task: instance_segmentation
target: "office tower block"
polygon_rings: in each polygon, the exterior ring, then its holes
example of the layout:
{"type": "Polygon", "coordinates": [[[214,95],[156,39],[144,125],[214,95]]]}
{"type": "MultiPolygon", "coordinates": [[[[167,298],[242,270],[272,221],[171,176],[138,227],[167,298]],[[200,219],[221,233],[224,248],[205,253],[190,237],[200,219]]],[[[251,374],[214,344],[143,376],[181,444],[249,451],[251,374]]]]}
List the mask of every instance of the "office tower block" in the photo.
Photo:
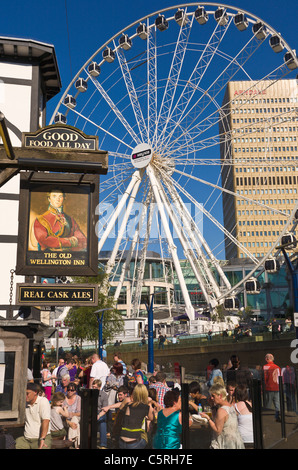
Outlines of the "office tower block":
{"type": "Polygon", "coordinates": [[[298,108],[297,79],[274,81],[267,80],[259,81],[231,81],[227,86],[223,102],[220,126],[220,143],[222,171],[222,187],[232,192],[223,192],[223,211],[225,228],[238,239],[239,246],[226,239],[225,243],[226,259],[248,257],[248,252],[257,257],[263,257],[273,245],[282,231],[297,199],[298,167],[297,137],[298,123],[298,108]]]}

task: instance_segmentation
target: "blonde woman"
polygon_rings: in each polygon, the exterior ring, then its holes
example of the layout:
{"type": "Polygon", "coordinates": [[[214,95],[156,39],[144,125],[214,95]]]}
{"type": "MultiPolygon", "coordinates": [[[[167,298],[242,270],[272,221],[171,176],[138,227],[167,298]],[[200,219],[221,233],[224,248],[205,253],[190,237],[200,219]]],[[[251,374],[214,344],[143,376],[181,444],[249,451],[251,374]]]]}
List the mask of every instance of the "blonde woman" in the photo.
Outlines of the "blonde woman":
{"type": "Polygon", "coordinates": [[[244,449],[244,444],[238,428],[238,422],[235,408],[227,400],[227,390],[220,384],[216,384],[211,387],[209,391],[211,399],[214,405],[218,407],[214,420],[210,418],[207,414],[201,412],[201,416],[207,419],[213,433],[211,444],[210,448],[217,449],[244,449]]]}
{"type": "Polygon", "coordinates": [[[132,396],[133,397],[125,399],[120,407],[125,412],[121,429],[119,443],[119,449],[142,449],[146,447],[147,443],[146,436],[146,432],[144,424],[148,418],[151,422],[154,418],[154,415],[152,407],[148,399],[148,391],[146,386],[138,383],[134,388],[132,396]]]}

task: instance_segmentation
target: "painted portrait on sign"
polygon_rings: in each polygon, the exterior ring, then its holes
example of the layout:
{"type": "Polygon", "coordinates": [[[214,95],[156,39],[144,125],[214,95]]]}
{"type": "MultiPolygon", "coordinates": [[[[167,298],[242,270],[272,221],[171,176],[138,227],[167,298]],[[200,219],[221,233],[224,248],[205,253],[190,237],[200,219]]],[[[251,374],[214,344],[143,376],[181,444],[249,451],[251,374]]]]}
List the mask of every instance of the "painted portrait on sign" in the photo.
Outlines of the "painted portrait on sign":
{"type": "Polygon", "coordinates": [[[88,210],[88,194],[82,194],[66,193],[62,187],[57,185],[53,187],[46,192],[32,192],[31,196],[28,247],[28,251],[58,251],[75,252],[87,250],[88,210]]]}

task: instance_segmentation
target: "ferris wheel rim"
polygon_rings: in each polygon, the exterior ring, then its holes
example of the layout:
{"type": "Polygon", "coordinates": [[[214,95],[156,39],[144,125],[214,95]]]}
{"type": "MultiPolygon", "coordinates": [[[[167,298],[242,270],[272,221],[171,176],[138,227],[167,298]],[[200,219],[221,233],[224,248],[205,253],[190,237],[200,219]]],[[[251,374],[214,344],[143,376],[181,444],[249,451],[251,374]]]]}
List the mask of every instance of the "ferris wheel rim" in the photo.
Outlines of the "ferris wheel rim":
{"type": "MultiPolygon", "coordinates": [[[[197,7],[199,3],[195,3],[182,3],[161,9],[154,12],[150,14],[144,16],[122,29],[108,40],[94,52],[79,70],[74,77],[67,87],[65,91],[59,101],[50,119],[50,124],[52,124],[55,117],[58,111],[60,104],[63,102],[69,91],[81,74],[90,62],[102,51],[117,38],[126,31],[131,28],[135,26],[139,23],[155,16],[162,13],[183,7],[197,7]]],[[[220,7],[227,8],[240,12],[250,16],[256,21],[261,21],[269,30],[271,35],[273,33],[282,39],[284,45],[288,51],[295,56],[295,52],[285,40],[281,34],[265,21],[261,18],[247,11],[242,8],[238,8],[234,6],[212,2],[201,2],[200,6],[220,7]]],[[[235,17],[235,14],[231,15],[235,17]]]]}

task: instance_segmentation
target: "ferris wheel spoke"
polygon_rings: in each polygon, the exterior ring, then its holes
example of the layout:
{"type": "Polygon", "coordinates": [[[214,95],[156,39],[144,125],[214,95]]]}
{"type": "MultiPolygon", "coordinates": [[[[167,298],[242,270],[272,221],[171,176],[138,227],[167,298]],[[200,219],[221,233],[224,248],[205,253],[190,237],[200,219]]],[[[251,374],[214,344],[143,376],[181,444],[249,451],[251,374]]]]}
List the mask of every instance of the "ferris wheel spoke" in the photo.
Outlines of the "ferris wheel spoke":
{"type": "MultiPolygon", "coordinates": [[[[262,43],[260,43],[253,35],[246,44],[241,49],[235,57],[229,58],[227,66],[224,69],[208,88],[199,98],[189,111],[194,116],[191,121],[185,129],[181,136],[182,137],[192,131],[196,133],[201,131],[202,123],[206,123],[206,120],[213,117],[215,125],[221,118],[214,119],[215,114],[221,111],[221,107],[203,119],[203,121],[195,123],[203,112],[205,112],[211,103],[215,103],[215,99],[227,84],[245,64],[258,50],[262,43]]],[[[269,86],[264,84],[265,80],[276,79],[275,73],[287,74],[289,72],[283,63],[277,69],[251,85],[250,90],[258,90],[257,86],[269,86]]],[[[172,141],[172,146],[180,138],[178,137],[172,141]]],[[[243,90],[242,94],[245,95],[249,90],[243,90]]],[[[182,115],[179,122],[183,121],[184,117],[182,115]]],[[[208,129],[207,125],[204,130],[208,129]]]]}
{"type": "MultiPolygon", "coordinates": [[[[188,136],[191,140],[196,139],[204,132],[208,131],[213,126],[222,122],[222,114],[225,113],[225,120],[232,112],[226,112],[224,107],[213,112],[202,120],[191,127],[190,126],[175,139],[172,142],[167,148],[168,155],[178,150],[174,146],[184,137],[188,136]],[[219,113],[219,118],[215,115],[219,113]],[[171,147],[173,148],[171,153],[171,147]],[[212,117],[213,123],[211,120],[212,117]]],[[[252,93],[256,96],[261,95],[266,89],[271,87],[276,80],[282,78],[290,72],[283,63],[272,72],[254,83],[246,89],[242,91],[239,97],[244,96],[248,93],[252,93]]],[[[206,110],[210,103],[206,102],[207,98],[204,97],[203,104],[205,104],[204,111],[206,110]]],[[[202,111],[197,114],[193,122],[198,119],[202,111]]],[[[266,119],[259,122],[259,126],[263,126],[266,119]]],[[[230,103],[230,102],[225,104],[226,109],[230,103]]],[[[245,127],[251,129],[251,125],[245,127]]],[[[216,92],[219,93],[221,89],[216,92]]]]}
{"type": "Polygon", "coordinates": [[[140,173],[137,169],[137,171],[135,171],[127,188],[123,196],[119,202],[117,207],[103,235],[100,239],[98,245],[98,252],[99,254],[101,250],[112,229],[124,206],[126,202],[132,191],[135,191],[135,188],[138,187],[142,178],[140,173]]]}
{"type": "Polygon", "coordinates": [[[164,182],[168,190],[171,195],[171,199],[176,207],[177,211],[181,218],[181,225],[187,228],[188,235],[199,256],[199,259],[203,259],[204,264],[204,268],[208,273],[210,279],[214,279],[206,263],[206,256],[213,262],[213,264],[226,287],[231,288],[230,283],[227,278],[209,246],[191,215],[188,209],[184,203],[179,193],[174,186],[170,181],[164,182]],[[201,245],[205,251],[206,255],[205,258],[202,251],[201,245]]]}
{"type": "MultiPolygon", "coordinates": [[[[126,273],[129,269],[133,254],[134,254],[136,247],[140,240],[141,236],[141,232],[144,225],[145,220],[147,213],[148,207],[148,201],[146,204],[147,196],[144,195],[144,199],[142,204],[142,208],[139,220],[132,240],[129,249],[122,267],[120,276],[117,285],[116,290],[114,296],[114,300],[117,301],[119,297],[125,278],[126,273]]],[[[137,255],[136,258],[137,260],[137,255]]]]}
{"type": "Polygon", "coordinates": [[[103,195],[108,191],[107,195],[103,200],[101,196],[101,203],[106,201],[111,198],[111,197],[114,193],[115,192],[119,191],[119,188],[129,181],[131,179],[132,173],[128,176],[127,172],[125,167],[122,171],[117,171],[117,175],[114,175],[110,178],[101,182],[101,195],[103,195]]]}
{"type": "Polygon", "coordinates": [[[148,199],[146,201],[144,209],[145,211],[141,220],[143,223],[143,227],[145,227],[145,231],[144,240],[140,255],[140,259],[135,278],[135,295],[133,301],[133,316],[137,316],[139,309],[143,284],[144,275],[146,262],[146,258],[150,236],[151,230],[154,211],[153,198],[151,190],[148,195],[148,199]]]}
{"type": "MultiPolygon", "coordinates": [[[[207,137],[204,139],[200,138],[199,142],[193,142],[191,148],[188,142],[187,144],[177,142],[178,146],[171,150],[167,150],[166,156],[168,157],[175,156],[175,164],[185,164],[186,162],[191,163],[194,165],[201,165],[203,161],[205,164],[215,164],[220,163],[220,160],[213,159],[213,163],[205,159],[200,159],[196,157],[191,160],[190,156],[188,160],[184,160],[185,150],[194,154],[198,152],[221,144],[219,139],[224,138],[226,142],[231,141],[236,135],[231,131],[227,130],[226,132],[220,132],[213,136],[207,137]]],[[[251,123],[236,127],[239,133],[249,133],[251,137],[258,134],[259,128],[266,133],[272,126],[272,117],[266,117],[264,118],[260,118],[258,123],[255,123],[253,128],[251,123]]],[[[202,127],[203,120],[200,125],[200,136],[205,132],[209,131],[215,124],[220,124],[221,119],[216,117],[216,121],[210,125],[208,122],[202,127]]],[[[275,118],[287,119],[286,116],[290,113],[294,111],[294,108],[290,108],[290,111],[286,111],[274,114],[275,118]]],[[[222,160],[221,164],[227,164],[231,165],[236,164],[232,161],[226,162],[226,163],[222,160]]],[[[256,97],[261,95],[265,90],[263,89],[262,91],[254,94],[256,97]]],[[[225,119],[231,116],[231,112],[226,112],[225,119]]],[[[246,104],[242,103],[237,109],[241,109],[246,104]]],[[[262,163],[266,166],[267,164],[272,165],[271,161],[262,163]]],[[[281,166],[286,163],[281,162],[281,166]]],[[[252,162],[251,165],[255,165],[252,162]]]]}
{"type": "MultiPolygon", "coordinates": [[[[232,235],[215,217],[194,199],[194,197],[189,194],[179,183],[174,180],[171,180],[173,185],[193,203],[204,215],[208,217],[209,220],[213,222],[215,226],[219,228],[222,232],[225,235],[237,246],[243,250],[251,260],[255,263],[257,262],[257,259],[232,235]]],[[[163,178],[169,179],[168,175],[163,174],[163,178]]]]}
{"type": "Polygon", "coordinates": [[[101,84],[100,84],[96,78],[92,77],[91,76],[91,81],[92,81],[94,85],[100,93],[114,113],[126,130],[137,144],[141,143],[140,139],[136,134],[119,109],[110,97],[110,96],[105,90],[101,84]]]}
{"type": "Polygon", "coordinates": [[[177,207],[176,203],[177,201],[175,194],[173,192],[171,187],[167,186],[171,199],[174,203],[176,210],[175,212],[164,192],[161,188],[160,183],[158,183],[160,195],[165,208],[173,225],[174,229],[177,233],[184,252],[191,266],[199,284],[209,305],[211,305],[213,294],[218,298],[220,294],[220,291],[212,272],[209,268],[207,261],[199,245],[193,236],[193,226],[191,227],[186,223],[186,219],[182,215],[182,219],[177,216],[177,211],[180,217],[181,215],[181,207],[177,207]]]}
{"type": "Polygon", "coordinates": [[[167,218],[165,214],[164,209],[159,193],[158,188],[158,184],[156,178],[152,169],[149,165],[147,168],[147,173],[150,180],[151,185],[154,196],[160,215],[162,223],[165,233],[165,235],[169,243],[169,246],[176,271],[179,282],[183,293],[183,297],[185,302],[185,309],[190,319],[194,319],[194,310],[191,304],[189,294],[182,271],[181,267],[177,253],[177,248],[174,243],[168,223],[167,218]]]}
{"type": "Polygon", "coordinates": [[[117,48],[116,51],[118,59],[121,69],[123,77],[131,104],[135,117],[139,130],[142,142],[146,142],[148,133],[147,128],[140,103],[131,74],[124,52],[122,49],[117,48]]]}
{"type": "MultiPolygon", "coordinates": [[[[189,38],[193,23],[194,16],[192,14],[191,18],[186,21],[186,25],[183,20],[179,30],[179,33],[169,72],[164,91],[156,126],[155,139],[157,143],[161,140],[166,130],[169,120],[180,76],[184,60],[189,38]],[[161,128],[161,132],[157,135],[159,128],[161,128]]],[[[184,13],[186,18],[186,10],[184,13]]]]}
{"type": "Polygon", "coordinates": [[[192,113],[194,116],[190,123],[186,127],[186,129],[182,135],[178,137],[171,142],[172,145],[181,137],[190,131],[190,129],[196,129],[196,132],[200,127],[201,123],[193,124],[208,107],[210,103],[214,103],[216,98],[222,90],[227,84],[236,74],[258,49],[260,46],[260,42],[256,40],[254,36],[249,39],[249,40],[241,49],[236,56],[229,59],[228,63],[224,69],[207,89],[203,91],[195,103],[188,109],[188,113],[181,112],[177,121],[171,133],[166,137],[165,146],[169,145],[169,139],[173,137],[173,133],[184,120],[188,116],[192,113]]]}
{"type": "Polygon", "coordinates": [[[227,26],[222,27],[217,24],[211,36],[200,57],[190,75],[168,119],[168,122],[171,122],[171,131],[165,136],[166,128],[162,134],[162,145],[165,147],[174,134],[177,128],[186,116],[188,116],[190,104],[191,103],[196,92],[200,87],[201,80],[202,80],[214,58],[225,35],[231,22],[231,19],[227,26]],[[177,121],[175,118],[177,115],[177,121]]]}
{"type": "MultiPolygon", "coordinates": [[[[206,160],[195,157],[189,157],[186,161],[185,156],[185,150],[191,153],[195,154],[203,150],[220,145],[221,139],[225,139],[226,143],[231,142],[236,135],[230,131],[226,131],[213,136],[207,137],[205,139],[201,139],[197,142],[193,143],[191,148],[189,144],[182,143],[173,150],[166,153],[167,157],[175,156],[175,164],[185,164],[186,162],[199,165],[204,161],[207,164],[212,164],[206,160]]],[[[246,124],[237,128],[240,134],[249,131],[250,137],[253,138],[253,135],[257,135],[259,128],[263,131],[268,131],[272,126],[271,118],[261,118],[253,129],[250,124],[246,124]]],[[[294,110],[292,110],[276,114],[275,113],[275,118],[282,118],[294,110]]],[[[227,164],[232,165],[236,163],[230,160],[225,163],[223,159],[221,164],[227,164]]],[[[274,162],[264,161],[264,166],[270,165],[274,162]]],[[[213,164],[217,164],[218,161],[215,159],[213,164]]],[[[227,113],[226,118],[232,113],[227,113]]],[[[219,125],[221,120],[216,120],[219,125]]],[[[256,163],[251,163],[251,165],[256,165],[256,163]]],[[[283,166],[286,163],[282,162],[283,166]]]]}
{"type": "MultiPolygon", "coordinates": [[[[140,174],[136,175],[136,180],[133,185],[132,190],[129,196],[128,204],[119,229],[117,235],[116,240],[113,247],[111,255],[109,259],[105,268],[105,272],[106,276],[103,281],[102,288],[103,292],[107,292],[109,284],[108,275],[110,275],[114,267],[116,258],[119,248],[122,239],[126,229],[128,220],[140,185],[142,178],[140,174]]],[[[113,217],[112,222],[115,223],[115,219],[113,217]]],[[[100,249],[100,243],[99,246],[100,249]]]]}
{"type": "Polygon", "coordinates": [[[131,158],[131,156],[124,153],[119,152],[109,151],[109,156],[114,157],[119,159],[130,160],[131,158]]]}
{"type": "Polygon", "coordinates": [[[148,143],[154,144],[154,138],[157,119],[157,62],[156,39],[156,28],[149,28],[149,21],[148,23],[147,52],[147,116],[148,122],[147,127],[148,137],[148,143]]]}
{"type": "Polygon", "coordinates": [[[74,109],[72,109],[72,113],[73,113],[82,118],[87,122],[96,128],[101,131],[105,134],[108,135],[122,144],[131,149],[133,149],[133,147],[117,137],[117,136],[113,134],[106,129],[102,127],[98,124],[76,110],[74,109]]]}
{"type": "Polygon", "coordinates": [[[234,192],[225,188],[204,180],[200,178],[194,176],[190,174],[185,174],[187,173],[175,169],[174,171],[177,173],[199,182],[203,184],[219,190],[226,193],[243,200],[247,202],[252,205],[255,205],[261,207],[265,209],[269,209],[274,213],[287,217],[288,217],[288,214],[284,212],[277,209],[271,207],[259,201],[234,192]]]}

